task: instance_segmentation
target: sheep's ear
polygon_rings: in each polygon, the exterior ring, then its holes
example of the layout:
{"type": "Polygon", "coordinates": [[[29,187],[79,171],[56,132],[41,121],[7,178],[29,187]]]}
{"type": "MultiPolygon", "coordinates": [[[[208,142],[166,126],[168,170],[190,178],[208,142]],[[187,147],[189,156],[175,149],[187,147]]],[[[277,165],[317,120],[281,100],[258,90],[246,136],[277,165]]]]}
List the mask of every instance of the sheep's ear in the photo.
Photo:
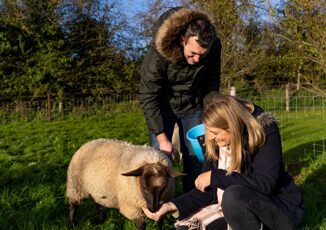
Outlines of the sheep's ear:
{"type": "Polygon", "coordinates": [[[143,171],[143,167],[141,167],[139,168],[126,173],[122,173],[121,175],[126,176],[140,176],[142,175],[144,170],[143,171]]]}
{"type": "Polygon", "coordinates": [[[186,176],[188,174],[184,173],[181,173],[176,171],[172,169],[167,169],[168,175],[172,176],[170,177],[186,176]]]}

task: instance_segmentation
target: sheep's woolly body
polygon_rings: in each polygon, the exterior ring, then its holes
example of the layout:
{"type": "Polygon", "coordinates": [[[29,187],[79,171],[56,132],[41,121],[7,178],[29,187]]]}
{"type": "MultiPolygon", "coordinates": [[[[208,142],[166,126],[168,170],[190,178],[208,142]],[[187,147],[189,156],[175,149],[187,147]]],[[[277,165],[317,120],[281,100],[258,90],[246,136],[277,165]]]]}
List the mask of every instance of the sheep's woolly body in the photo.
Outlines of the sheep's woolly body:
{"type": "Polygon", "coordinates": [[[160,163],[167,166],[171,166],[170,162],[167,158],[152,147],[144,146],[136,146],[117,140],[99,139],[87,143],[80,148],[75,154],[72,159],[68,169],[67,184],[67,197],[70,203],[79,203],[85,198],[90,196],[94,199],[96,203],[100,204],[106,207],[119,208],[121,213],[129,219],[134,220],[143,217],[141,207],[146,207],[146,203],[142,195],[138,177],[122,176],[121,174],[138,168],[146,163],[160,163]]]}

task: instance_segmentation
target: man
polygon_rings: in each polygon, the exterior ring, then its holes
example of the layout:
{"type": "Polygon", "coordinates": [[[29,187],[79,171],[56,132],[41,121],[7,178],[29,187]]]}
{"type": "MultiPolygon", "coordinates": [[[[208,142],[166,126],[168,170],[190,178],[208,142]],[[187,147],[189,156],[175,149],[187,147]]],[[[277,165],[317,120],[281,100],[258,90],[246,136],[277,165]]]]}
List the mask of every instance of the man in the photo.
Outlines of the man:
{"type": "Polygon", "coordinates": [[[201,115],[203,106],[206,100],[219,93],[220,77],[220,64],[221,46],[220,41],[216,36],[215,30],[208,15],[201,11],[182,8],[173,8],[161,16],[158,21],[157,29],[154,34],[154,39],[144,60],[141,67],[141,76],[139,88],[140,102],[149,130],[151,145],[157,147],[171,157],[173,150],[171,139],[173,132],[175,123],[179,125],[180,145],[180,149],[183,155],[183,171],[188,175],[183,178],[183,188],[185,192],[191,190],[194,186],[194,181],[201,171],[201,164],[196,157],[192,149],[190,144],[186,138],[186,134],[189,129],[201,123],[201,115]]]}

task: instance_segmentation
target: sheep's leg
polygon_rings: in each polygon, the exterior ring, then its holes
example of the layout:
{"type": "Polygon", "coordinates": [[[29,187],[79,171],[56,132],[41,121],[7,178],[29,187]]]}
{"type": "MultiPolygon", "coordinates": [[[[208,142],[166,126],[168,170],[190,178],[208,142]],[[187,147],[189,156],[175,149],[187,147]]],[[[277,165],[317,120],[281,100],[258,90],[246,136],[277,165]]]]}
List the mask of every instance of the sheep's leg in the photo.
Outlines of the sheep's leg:
{"type": "Polygon", "coordinates": [[[105,221],[107,216],[106,215],[105,209],[107,208],[99,204],[95,203],[96,209],[97,222],[100,224],[104,223],[105,221]]]}
{"type": "Polygon", "coordinates": [[[75,225],[75,217],[77,206],[75,203],[69,203],[69,217],[70,223],[71,225],[75,225]]]}
{"type": "Polygon", "coordinates": [[[136,222],[137,228],[137,230],[145,230],[146,228],[145,223],[143,218],[142,218],[140,220],[139,218],[136,222]]]}

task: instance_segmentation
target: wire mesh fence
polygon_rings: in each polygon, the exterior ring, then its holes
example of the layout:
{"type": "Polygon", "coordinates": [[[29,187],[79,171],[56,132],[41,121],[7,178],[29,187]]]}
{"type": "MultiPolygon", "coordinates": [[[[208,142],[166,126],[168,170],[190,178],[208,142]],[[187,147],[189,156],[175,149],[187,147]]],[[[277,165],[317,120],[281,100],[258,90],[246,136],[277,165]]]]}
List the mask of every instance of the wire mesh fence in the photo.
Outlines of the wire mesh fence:
{"type": "MultiPolygon", "coordinates": [[[[102,94],[100,95],[68,95],[64,97],[47,96],[41,97],[0,98],[0,124],[2,125],[19,121],[31,121],[35,120],[42,121],[48,121],[59,120],[81,116],[95,116],[98,114],[109,113],[140,112],[139,100],[137,94],[102,94]]],[[[303,94],[297,95],[291,92],[287,98],[284,88],[273,89],[263,95],[248,95],[250,96],[236,95],[241,97],[246,98],[270,112],[278,119],[282,138],[283,136],[283,127],[291,127],[292,133],[287,133],[285,137],[291,137],[294,143],[298,135],[305,135],[306,145],[301,147],[300,152],[315,156],[321,154],[325,155],[326,125],[326,99],[324,95],[303,94]],[[308,124],[314,127],[318,133],[323,133],[323,135],[316,137],[308,133],[304,133],[302,124],[308,124]]],[[[226,94],[229,89],[225,89],[221,91],[226,94]]]]}
{"type": "MultiPolygon", "coordinates": [[[[112,113],[140,111],[139,103],[137,94],[114,94],[110,93],[106,94],[89,95],[77,94],[61,96],[47,95],[43,97],[22,97],[12,98],[0,97],[0,124],[9,123],[15,121],[46,120],[50,121],[59,119],[63,119],[72,115],[95,115],[99,113],[112,113]]],[[[283,86],[266,90],[262,94],[254,93],[246,91],[236,91],[234,87],[230,89],[222,89],[222,94],[236,94],[240,97],[246,98],[254,102],[258,105],[269,111],[277,112],[281,114],[289,114],[285,112],[290,112],[291,116],[297,118],[306,112],[321,112],[323,115],[323,120],[325,120],[325,96],[321,95],[307,94],[307,91],[298,95],[291,93],[286,93],[283,86]]]]}
{"type": "Polygon", "coordinates": [[[300,153],[304,156],[316,158],[317,155],[321,155],[324,159],[326,155],[326,98],[322,96],[295,96],[291,97],[289,110],[287,109],[285,97],[265,96],[263,97],[253,97],[249,99],[273,114],[279,122],[281,135],[284,142],[284,136],[292,141],[286,140],[289,144],[291,141],[293,146],[297,145],[296,141],[300,135],[305,141],[305,144],[298,149],[298,154],[300,153]],[[315,130],[310,133],[305,133],[305,127],[310,126],[309,130],[315,130]],[[285,136],[285,127],[292,132],[287,131],[285,136]],[[321,136],[316,136],[315,133],[321,133],[321,136]]]}
{"type": "Polygon", "coordinates": [[[22,97],[14,99],[8,98],[0,98],[0,110],[1,124],[17,121],[30,121],[34,120],[45,121],[50,121],[67,118],[73,116],[92,116],[97,114],[110,113],[132,112],[139,110],[139,104],[137,99],[137,95],[123,94],[125,95],[111,94],[102,94],[97,96],[87,95],[71,95],[64,97],[36,97],[38,98],[30,97],[22,97]]]}

